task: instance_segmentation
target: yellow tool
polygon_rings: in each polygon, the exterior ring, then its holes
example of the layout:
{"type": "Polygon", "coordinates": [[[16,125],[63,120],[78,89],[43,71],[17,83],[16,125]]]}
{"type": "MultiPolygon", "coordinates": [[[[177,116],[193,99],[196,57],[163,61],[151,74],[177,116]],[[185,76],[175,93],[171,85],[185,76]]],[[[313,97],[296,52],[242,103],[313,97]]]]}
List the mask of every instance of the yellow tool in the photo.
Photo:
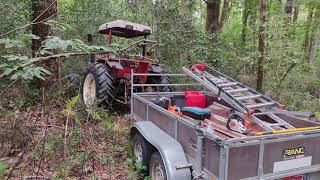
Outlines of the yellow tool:
{"type": "Polygon", "coordinates": [[[292,129],[276,130],[272,131],[258,132],[255,134],[258,136],[271,134],[275,134],[288,133],[292,132],[307,131],[313,130],[320,129],[320,126],[316,126],[314,127],[298,128],[292,129]]]}

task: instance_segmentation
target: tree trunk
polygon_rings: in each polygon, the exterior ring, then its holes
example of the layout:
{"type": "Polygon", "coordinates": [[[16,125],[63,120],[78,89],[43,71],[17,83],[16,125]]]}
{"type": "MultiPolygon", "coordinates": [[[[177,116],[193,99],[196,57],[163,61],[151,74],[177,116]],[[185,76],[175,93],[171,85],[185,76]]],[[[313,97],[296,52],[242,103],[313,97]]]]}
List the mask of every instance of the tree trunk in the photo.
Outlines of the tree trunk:
{"type": "Polygon", "coordinates": [[[285,13],[287,17],[289,22],[291,21],[294,7],[294,0],[287,0],[286,2],[285,9],[285,13]]]}
{"type": "Polygon", "coordinates": [[[251,21],[252,19],[252,42],[254,47],[256,47],[257,41],[257,28],[256,24],[257,20],[256,17],[257,19],[257,12],[255,9],[252,14],[251,21]]]}
{"type": "Polygon", "coordinates": [[[293,14],[292,25],[293,23],[292,37],[295,38],[296,34],[297,18],[298,20],[299,10],[299,5],[297,1],[298,0],[296,0],[294,4],[293,14]]]}
{"type": "Polygon", "coordinates": [[[293,19],[293,23],[297,23],[296,22],[298,18],[299,12],[299,6],[298,2],[295,2],[294,8],[293,19]]]}
{"type": "Polygon", "coordinates": [[[206,30],[209,32],[214,33],[218,32],[219,28],[220,10],[220,0],[207,0],[207,13],[206,30]]]}
{"type": "Polygon", "coordinates": [[[241,37],[242,45],[244,46],[246,42],[246,38],[247,34],[246,35],[247,27],[247,21],[250,13],[250,9],[248,0],[245,0],[244,4],[244,8],[242,18],[242,30],[241,37]]]}
{"type": "Polygon", "coordinates": [[[219,23],[219,32],[221,32],[223,28],[225,22],[228,18],[230,11],[231,7],[230,9],[230,0],[224,0],[223,8],[222,10],[221,17],[219,23]]]}
{"type": "Polygon", "coordinates": [[[262,92],[263,85],[264,71],[264,64],[266,57],[266,51],[265,32],[266,10],[266,4],[267,0],[260,0],[260,5],[259,12],[260,10],[259,29],[259,43],[258,48],[260,55],[258,60],[257,69],[257,85],[256,90],[260,92],[262,92]]]}
{"type": "Polygon", "coordinates": [[[309,13],[308,14],[306,27],[304,40],[303,47],[303,49],[306,53],[307,54],[308,47],[310,38],[309,37],[310,32],[308,31],[310,31],[310,27],[312,22],[313,16],[314,7],[312,7],[309,9],[309,13]]]}
{"type": "Polygon", "coordinates": [[[284,27],[285,35],[286,37],[290,37],[291,34],[290,29],[293,17],[293,12],[294,8],[295,0],[286,0],[285,8],[284,13],[285,11],[284,20],[284,27]]]}
{"type": "MultiPolygon", "coordinates": [[[[57,16],[57,0],[33,0],[32,3],[32,20],[36,20],[34,25],[33,23],[32,28],[32,34],[33,34],[39,37],[39,39],[33,39],[32,42],[32,51],[33,57],[39,56],[37,54],[40,50],[43,42],[45,41],[48,36],[52,36],[55,35],[55,30],[53,29],[48,25],[42,22],[57,16]]],[[[49,81],[48,79],[48,84],[51,83],[57,79],[59,72],[59,63],[57,59],[51,59],[53,60],[47,62],[43,64],[43,67],[50,71],[52,75],[49,81]]]]}
{"type": "Polygon", "coordinates": [[[315,15],[313,24],[313,28],[310,42],[308,54],[309,60],[310,62],[313,66],[313,74],[315,77],[317,73],[316,62],[316,51],[319,39],[320,33],[320,5],[317,7],[315,15]]]}

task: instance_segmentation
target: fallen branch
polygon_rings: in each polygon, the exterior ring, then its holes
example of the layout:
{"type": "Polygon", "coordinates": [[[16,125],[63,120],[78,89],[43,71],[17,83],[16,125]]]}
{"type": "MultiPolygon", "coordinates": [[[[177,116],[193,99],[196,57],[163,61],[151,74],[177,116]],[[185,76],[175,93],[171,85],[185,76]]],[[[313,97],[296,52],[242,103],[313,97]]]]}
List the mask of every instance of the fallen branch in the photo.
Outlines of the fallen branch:
{"type": "MultiPolygon", "coordinates": [[[[49,56],[33,58],[29,59],[29,61],[25,63],[18,67],[20,67],[21,68],[29,66],[34,64],[37,63],[45,61],[52,59],[63,57],[78,56],[82,55],[97,54],[105,54],[110,53],[105,51],[103,52],[90,52],[92,53],[86,52],[82,52],[66,53],[53,55],[49,56]]],[[[4,74],[6,73],[2,73],[1,75],[0,73],[0,79],[7,75],[4,74]]]]}
{"type": "Polygon", "coordinates": [[[297,64],[298,63],[292,63],[294,64],[290,64],[292,65],[287,69],[285,73],[280,80],[277,85],[273,88],[272,92],[274,93],[276,89],[279,89],[282,84],[287,76],[291,71],[297,64]]]}

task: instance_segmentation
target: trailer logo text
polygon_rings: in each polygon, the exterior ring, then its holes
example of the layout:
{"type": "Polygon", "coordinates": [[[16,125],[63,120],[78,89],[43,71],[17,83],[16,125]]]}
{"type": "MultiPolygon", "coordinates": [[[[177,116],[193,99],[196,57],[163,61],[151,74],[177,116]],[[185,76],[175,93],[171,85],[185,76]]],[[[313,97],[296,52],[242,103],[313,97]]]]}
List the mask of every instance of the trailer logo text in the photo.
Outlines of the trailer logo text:
{"type": "Polygon", "coordinates": [[[304,157],[305,152],[305,148],[303,147],[299,147],[297,148],[293,148],[284,150],[283,156],[285,159],[290,158],[295,158],[293,157],[297,158],[304,157]]]}

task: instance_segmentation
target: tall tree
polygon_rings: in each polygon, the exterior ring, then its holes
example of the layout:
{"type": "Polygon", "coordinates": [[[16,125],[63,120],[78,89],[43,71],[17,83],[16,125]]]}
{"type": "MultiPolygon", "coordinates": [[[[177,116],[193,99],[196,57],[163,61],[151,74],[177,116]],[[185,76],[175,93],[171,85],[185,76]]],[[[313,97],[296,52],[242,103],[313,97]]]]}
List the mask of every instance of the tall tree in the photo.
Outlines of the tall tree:
{"type": "Polygon", "coordinates": [[[245,0],[244,2],[244,6],[242,18],[242,31],[241,35],[242,45],[245,45],[246,41],[246,40],[247,32],[246,34],[247,28],[247,24],[248,18],[250,14],[250,2],[249,0],[245,0]]]}
{"type": "Polygon", "coordinates": [[[285,6],[285,11],[284,9],[285,15],[284,22],[284,26],[286,33],[287,36],[290,37],[294,37],[295,35],[295,30],[296,22],[298,18],[299,10],[299,5],[297,0],[287,0],[285,6]]]}
{"type": "Polygon", "coordinates": [[[256,87],[257,91],[262,91],[264,74],[264,65],[266,58],[266,39],[265,30],[266,12],[266,4],[267,0],[260,0],[260,6],[259,10],[260,14],[259,23],[259,41],[258,48],[260,55],[258,59],[257,68],[257,83],[256,87]]]}
{"type": "Polygon", "coordinates": [[[305,32],[303,45],[303,49],[307,54],[308,48],[308,47],[310,40],[310,29],[314,14],[314,10],[315,6],[311,5],[313,6],[309,7],[309,10],[307,19],[305,32]]]}
{"type": "Polygon", "coordinates": [[[223,27],[225,22],[228,18],[230,10],[230,0],[224,0],[223,3],[222,10],[221,7],[221,0],[205,0],[205,1],[207,5],[207,12],[206,29],[208,32],[217,33],[221,31],[223,27]]]}
{"type": "Polygon", "coordinates": [[[220,10],[220,0],[208,0],[207,2],[206,0],[207,6],[207,14],[206,29],[207,31],[215,33],[216,32],[218,32],[219,28],[220,10]]]}
{"type": "Polygon", "coordinates": [[[317,73],[316,62],[316,50],[318,45],[320,33],[320,5],[319,3],[316,7],[316,11],[314,16],[313,27],[312,33],[309,46],[308,55],[310,63],[312,63],[314,68],[313,69],[313,74],[315,77],[317,73]]]}
{"type": "MultiPolygon", "coordinates": [[[[32,47],[33,57],[38,56],[37,52],[39,52],[41,48],[42,44],[47,38],[49,36],[51,36],[55,34],[55,29],[51,28],[48,24],[44,23],[49,19],[53,18],[57,16],[57,0],[32,0],[32,17],[34,22],[32,26],[32,34],[33,34],[39,37],[38,39],[33,39],[32,43],[32,47]]],[[[57,77],[59,73],[59,63],[57,59],[53,59],[43,64],[44,68],[48,69],[53,75],[51,79],[54,81],[57,77]]]]}
{"type": "Polygon", "coordinates": [[[285,8],[285,12],[287,20],[288,21],[290,22],[292,18],[294,8],[295,0],[287,0],[286,3],[285,8]]]}

